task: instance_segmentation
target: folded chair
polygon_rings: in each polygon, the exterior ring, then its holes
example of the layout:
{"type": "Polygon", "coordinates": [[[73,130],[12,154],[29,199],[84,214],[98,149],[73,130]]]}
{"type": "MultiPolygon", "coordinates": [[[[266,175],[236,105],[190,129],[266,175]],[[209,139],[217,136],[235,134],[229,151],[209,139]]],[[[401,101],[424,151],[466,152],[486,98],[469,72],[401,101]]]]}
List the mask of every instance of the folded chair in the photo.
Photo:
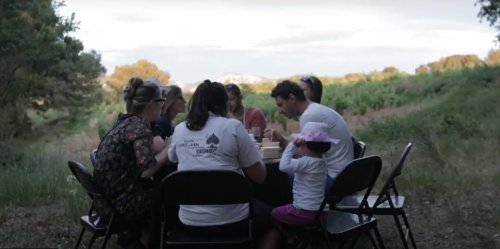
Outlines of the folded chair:
{"type": "Polygon", "coordinates": [[[382,163],[380,157],[376,156],[371,156],[353,160],[336,178],[321,204],[314,222],[311,226],[287,226],[286,229],[291,229],[297,231],[304,236],[304,240],[311,246],[312,233],[321,234],[324,238],[328,248],[332,248],[334,240],[339,248],[343,248],[346,242],[351,240],[349,248],[353,248],[361,234],[367,234],[374,248],[385,248],[377,226],[377,220],[370,215],[358,214],[333,210],[337,204],[345,197],[361,191],[364,191],[364,197],[357,207],[359,209],[367,209],[367,199],[374,184],[380,172],[382,163]],[[329,209],[324,209],[327,203],[334,206],[329,209]],[[371,231],[374,232],[376,240],[372,236],[371,231]],[[301,231],[301,229],[307,232],[301,231]]]}
{"type": "Polygon", "coordinates": [[[408,143],[401,156],[398,162],[391,170],[387,179],[378,195],[369,195],[368,200],[369,210],[361,210],[357,208],[357,204],[362,200],[363,196],[356,196],[348,201],[344,201],[335,207],[336,209],[355,213],[368,213],[376,215],[391,215],[394,217],[395,223],[405,248],[408,249],[409,247],[407,240],[409,236],[413,249],[418,249],[417,248],[404,208],[405,197],[400,195],[396,187],[395,178],[400,175],[406,158],[412,147],[412,143],[408,143]],[[399,217],[402,217],[405,227],[405,232],[403,229],[399,217]]]}
{"type": "Polygon", "coordinates": [[[76,249],[78,248],[86,231],[92,232],[92,237],[87,248],[91,248],[96,238],[100,237],[104,237],[101,247],[103,249],[105,248],[108,240],[112,234],[126,231],[129,225],[125,218],[121,215],[119,213],[109,200],[95,184],[90,173],[85,166],[78,162],[68,161],[68,165],[71,171],[81,185],[88,194],[92,200],[92,204],[87,215],[81,217],[80,222],[82,226],[78,239],[74,247],[76,249]],[[101,217],[94,212],[94,204],[93,202],[95,197],[104,198],[113,211],[110,217],[101,217]]]}
{"type": "MultiPolygon", "coordinates": [[[[248,203],[249,207],[249,213],[247,218],[242,221],[245,229],[237,234],[229,236],[227,235],[209,235],[194,233],[188,230],[184,229],[182,224],[173,227],[170,231],[166,232],[164,228],[167,221],[162,220],[162,239],[161,246],[176,247],[196,246],[201,248],[218,246],[217,248],[224,246],[232,248],[243,246],[247,248],[253,248],[252,223],[252,195],[251,186],[244,176],[233,171],[215,170],[207,171],[178,171],[170,174],[161,181],[161,188],[163,201],[165,208],[174,205],[215,205],[238,204],[248,203]]],[[[217,225],[212,228],[216,229],[217,225]]]]}
{"type": "Polygon", "coordinates": [[[363,157],[366,149],[366,144],[363,142],[359,140],[356,140],[353,136],[352,139],[354,150],[354,159],[360,158],[363,157]]]}

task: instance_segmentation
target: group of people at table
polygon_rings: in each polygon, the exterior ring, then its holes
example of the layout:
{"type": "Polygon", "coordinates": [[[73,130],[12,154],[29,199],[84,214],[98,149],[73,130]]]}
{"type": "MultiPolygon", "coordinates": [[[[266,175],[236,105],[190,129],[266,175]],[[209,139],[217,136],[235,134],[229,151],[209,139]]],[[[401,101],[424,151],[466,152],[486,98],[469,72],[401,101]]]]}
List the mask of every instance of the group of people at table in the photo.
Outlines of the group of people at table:
{"type": "MultiPolygon", "coordinates": [[[[171,85],[163,86],[154,78],[144,80],[135,76],[129,80],[124,91],[126,114],[120,114],[114,125],[102,139],[97,149],[93,179],[110,199],[120,213],[142,225],[142,229],[133,235],[121,234],[123,241],[128,236],[142,236],[142,247],[152,248],[158,245],[158,211],[161,205],[158,201],[158,179],[175,170],[229,170],[243,174],[256,185],[266,180],[266,167],[262,160],[262,156],[248,132],[258,137],[278,141],[283,151],[278,168],[289,175],[292,183],[293,202],[285,205],[274,207],[262,201],[255,199],[253,213],[255,233],[258,248],[278,248],[287,234],[283,225],[303,225],[312,223],[324,196],[325,191],[336,177],[353,158],[353,146],[350,132],[343,118],[334,110],[321,104],[322,87],[320,79],[313,76],[305,76],[298,83],[288,80],[280,81],[270,93],[279,111],[288,118],[299,117],[300,133],[294,133],[288,138],[274,129],[267,129],[264,114],[257,108],[243,106],[241,91],[237,85],[214,82],[206,80],[197,87],[188,104],[186,119],[174,127],[172,122],[178,113],[185,112],[186,102],[179,87],[171,85]]],[[[184,227],[200,233],[230,233],[239,228],[237,223],[247,217],[248,204],[229,205],[181,205],[174,215],[184,227]]],[[[96,199],[95,203],[98,214],[104,218],[113,212],[104,200],[96,199]]]]}

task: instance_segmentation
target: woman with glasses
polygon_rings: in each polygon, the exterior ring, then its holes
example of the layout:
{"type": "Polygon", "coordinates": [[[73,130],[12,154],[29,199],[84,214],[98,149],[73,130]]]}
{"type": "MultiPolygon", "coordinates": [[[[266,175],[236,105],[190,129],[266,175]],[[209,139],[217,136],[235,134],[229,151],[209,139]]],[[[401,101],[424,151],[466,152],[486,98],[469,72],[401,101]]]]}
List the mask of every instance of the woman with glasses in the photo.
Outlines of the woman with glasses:
{"type": "Polygon", "coordinates": [[[316,77],[311,75],[309,76],[305,76],[300,78],[299,85],[303,90],[306,97],[307,98],[313,102],[317,103],[321,103],[322,93],[322,82],[316,77]]]}
{"type": "Polygon", "coordinates": [[[162,86],[162,94],[166,100],[164,107],[163,107],[161,116],[156,120],[152,123],[153,129],[155,136],[160,136],[164,140],[172,135],[173,131],[173,126],[172,121],[176,118],[177,114],[185,112],[185,108],[186,102],[183,96],[181,88],[177,86],[173,85],[167,86],[162,86]]]}
{"type": "MultiPolygon", "coordinates": [[[[141,224],[136,231],[131,232],[136,235],[140,235],[141,228],[154,224],[149,221],[153,199],[153,186],[150,180],[152,176],[167,164],[167,146],[157,153],[153,149],[153,134],[150,123],[159,117],[166,98],[161,97],[161,91],[157,84],[150,82],[145,82],[139,78],[135,77],[130,79],[124,91],[124,98],[126,105],[126,114],[120,114],[112,128],[102,139],[96,153],[96,163],[93,178],[96,184],[100,187],[119,213],[123,215],[131,222],[141,224]]],[[[95,209],[102,219],[109,218],[112,210],[103,199],[95,198],[95,209]]]]}

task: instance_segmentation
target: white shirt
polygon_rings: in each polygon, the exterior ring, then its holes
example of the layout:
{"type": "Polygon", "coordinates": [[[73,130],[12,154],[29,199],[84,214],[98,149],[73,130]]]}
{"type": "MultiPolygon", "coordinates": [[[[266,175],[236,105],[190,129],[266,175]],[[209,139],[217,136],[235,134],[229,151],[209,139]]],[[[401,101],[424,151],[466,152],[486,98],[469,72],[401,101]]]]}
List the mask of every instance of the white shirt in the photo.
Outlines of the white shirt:
{"type": "MultiPolygon", "coordinates": [[[[242,168],[248,167],[256,163],[261,160],[261,156],[254,143],[250,138],[242,123],[237,120],[218,116],[211,114],[210,115],[205,125],[200,131],[192,131],[187,128],[184,121],[175,127],[168,153],[169,159],[174,162],[178,162],[178,170],[230,170],[243,174],[242,168]]],[[[198,226],[207,226],[220,225],[240,221],[248,216],[248,204],[235,204],[233,205],[180,205],[179,217],[182,222],[187,225],[198,226]]]]}
{"type": "Polygon", "coordinates": [[[302,114],[299,119],[301,132],[306,122],[321,122],[327,124],[329,127],[329,131],[328,135],[332,138],[340,140],[338,144],[332,144],[330,150],[325,155],[328,171],[328,175],[333,179],[353,160],[354,156],[353,143],[352,145],[351,133],[348,128],[346,123],[340,114],[330,108],[317,103],[312,102],[302,114]]]}
{"type": "Polygon", "coordinates": [[[292,158],[297,148],[293,143],[289,143],[283,153],[279,165],[280,170],[287,173],[294,173],[293,190],[293,207],[300,209],[314,211],[318,210],[324,197],[325,186],[326,182],[325,180],[327,171],[326,168],[326,163],[324,158],[315,158],[306,156],[296,159],[292,158]]]}

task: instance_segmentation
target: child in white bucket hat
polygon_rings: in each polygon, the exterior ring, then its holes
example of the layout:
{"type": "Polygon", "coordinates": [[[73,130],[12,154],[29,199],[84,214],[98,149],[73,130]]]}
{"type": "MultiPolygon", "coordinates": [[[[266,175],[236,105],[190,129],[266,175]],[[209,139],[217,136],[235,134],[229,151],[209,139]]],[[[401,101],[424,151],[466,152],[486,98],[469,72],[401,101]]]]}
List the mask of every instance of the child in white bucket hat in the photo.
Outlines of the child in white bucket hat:
{"type": "Polygon", "coordinates": [[[282,155],[279,166],[281,171],[294,174],[293,189],[293,203],[274,208],[272,212],[273,221],[281,231],[282,224],[297,225],[307,225],[312,223],[324,197],[325,185],[325,180],[327,173],[327,165],[323,155],[330,149],[332,143],[337,144],[340,140],[329,137],[327,132],[328,128],[327,124],[316,122],[307,122],[301,133],[291,135],[295,140],[287,146],[282,155]],[[293,159],[294,155],[298,158],[293,159]]]}

